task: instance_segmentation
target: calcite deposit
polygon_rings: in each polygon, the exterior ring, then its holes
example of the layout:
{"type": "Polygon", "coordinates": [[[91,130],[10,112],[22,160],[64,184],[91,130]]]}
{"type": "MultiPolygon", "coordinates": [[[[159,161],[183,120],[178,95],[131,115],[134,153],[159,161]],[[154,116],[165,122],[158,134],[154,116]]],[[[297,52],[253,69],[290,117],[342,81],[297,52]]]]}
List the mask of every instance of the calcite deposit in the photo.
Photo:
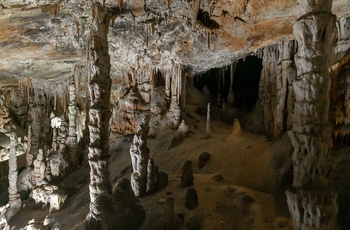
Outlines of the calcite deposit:
{"type": "Polygon", "coordinates": [[[350,229],[348,195],[350,174],[342,167],[333,174],[339,162],[347,162],[347,147],[350,143],[350,7],[349,0],[211,0],[157,0],[94,0],[90,1],[0,0],[0,228],[11,229],[233,229],[350,229]]]}

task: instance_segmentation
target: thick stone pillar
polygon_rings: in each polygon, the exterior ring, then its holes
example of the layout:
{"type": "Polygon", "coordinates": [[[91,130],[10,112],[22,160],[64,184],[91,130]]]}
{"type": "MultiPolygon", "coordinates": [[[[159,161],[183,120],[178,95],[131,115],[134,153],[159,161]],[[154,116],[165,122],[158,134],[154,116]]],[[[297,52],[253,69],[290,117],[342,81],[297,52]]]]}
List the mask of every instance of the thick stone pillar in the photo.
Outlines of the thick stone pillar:
{"type": "Polygon", "coordinates": [[[331,132],[332,128],[329,119],[329,110],[330,102],[329,93],[331,81],[328,71],[331,64],[332,48],[335,36],[335,27],[336,17],[331,12],[332,0],[298,0],[299,6],[299,17],[293,28],[296,39],[298,43],[298,52],[295,57],[297,69],[297,76],[293,83],[296,99],[294,114],[293,128],[289,134],[294,147],[294,152],[292,156],[294,178],[293,183],[294,189],[286,192],[288,205],[295,229],[336,229],[337,204],[336,200],[337,194],[329,188],[328,183],[333,166],[330,159],[332,145],[331,132]]]}
{"type": "Polygon", "coordinates": [[[17,186],[17,182],[18,174],[17,167],[16,146],[16,138],[15,134],[11,134],[10,137],[10,146],[9,161],[8,159],[9,165],[9,173],[8,177],[9,181],[9,185],[8,189],[9,195],[9,208],[7,209],[6,216],[7,221],[8,221],[20,210],[21,206],[21,199],[19,193],[18,195],[17,186]]]}
{"type": "Polygon", "coordinates": [[[110,98],[112,81],[110,77],[110,60],[107,36],[108,35],[109,23],[113,15],[111,9],[94,0],[92,7],[93,24],[91,30],[91,37],[89,51],[90,79],[88,87],[89,89],[89,96],[91,101],[88,116],[89,142],[88,153],[88,157],[90,168],[90,183],[89,187],[90,195],[90,211],[86,219],[86,229],[101,229],[105,223],[101,221],[106,214],[102,211],[107,209],[101,203],[101,197],[108,197],[112,191],[109,175],[109,122],[111,116],[110,105],[110,98]]]}

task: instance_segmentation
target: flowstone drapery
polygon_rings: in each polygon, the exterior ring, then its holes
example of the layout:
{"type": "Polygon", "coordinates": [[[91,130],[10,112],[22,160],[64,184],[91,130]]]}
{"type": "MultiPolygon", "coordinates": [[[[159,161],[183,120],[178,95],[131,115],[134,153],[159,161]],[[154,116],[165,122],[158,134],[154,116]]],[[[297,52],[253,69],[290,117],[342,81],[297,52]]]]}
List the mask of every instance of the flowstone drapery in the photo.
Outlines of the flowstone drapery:
{"type": "Polygon", "coordinates": [[[335,36],[335,27],[336,17],[331,12],[332,0],[313,1],[305,0],[299,0],[299,17],[293,28],[294,34],[298,43],[298,52],[295,57],[297,69],[297,77],[293,83],[296,99],[294,112],[293,129],[289,134],[294,147],[294,152],[292,156],[294,178],[293,183],[294,189],[286,192],[288,205],[294,224],[294,229],[336,229],[337,204],[336,202],[337,194],[328,187],[329,178],[333,167],[330,158],[332,146],[331,131],[331,125],[329,121],[329,112],[330,102],[329,93],[331,82],[328,70],[331,64],[332,52],[332,47],[335,36]]]}
{"type": "Polygon", "coordinates": [[[296,75],[296,70],[293,57],[295,53],[295,49],[296,45],[294,40],[282,40],[277,43],[267,47],[262,50],[263,56],[263,66],[259,86],[259,99],[258,103],[262,106],[263,114],[262,114],[264,126],[264,133],[271,137],[276,138],[280,137],[285,131],[290,129],[293,123],[292,119],[295,99],[293,87],[293,81],[296,75]]]}

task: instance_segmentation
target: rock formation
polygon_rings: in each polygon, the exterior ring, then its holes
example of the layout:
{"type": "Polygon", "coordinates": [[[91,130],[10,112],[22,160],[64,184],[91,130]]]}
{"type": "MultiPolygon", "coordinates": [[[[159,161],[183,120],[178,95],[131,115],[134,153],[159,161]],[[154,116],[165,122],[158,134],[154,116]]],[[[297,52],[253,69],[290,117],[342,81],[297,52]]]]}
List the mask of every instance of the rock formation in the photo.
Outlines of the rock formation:
{"type": "Polygon", "coordinates": [[[9,120],[10,122],[9,113],[5,103],[5,97],[4,95],[0,95],[0,130],[3,129],[5,123],[6,124],[9,120]]]}
{"type": "MultiPolygon", "coordinates": [[[[250,132],[266,135],[271,142],[261,142],[258,148],[271,145],[276,151],[284,147],[287,130],[295,148],[293,155],[294,188],[287,192],[288,205],[296,229],[334,229],[337,212],[335,192],[327,186],[333,183],[330,175],[333,169],[331,153],[332,145],[336,151],[350,144],[350,7],[348,0],[215,0],[211,1],[193,0],[144,1],[102,0],[85,1],[73,0],[0,0],[0,205],[5,205],[7,198],[6,178],[8,172],[10,200],[8,218],[20,207],[19,196],[26,198],[33,189],[32,197],[39,203],[50,204],[50,212],[60,209],[65,201],[69,201],[65,209],[44,219],[42,215],[32,217],[42,210],[29,213],[31,200],[25,201],[24,211],[9,222],[6,228],[49,229],[63,228],[110,229],[139,229],[146,217],[145,229],[206,228],[235,229],[260,229],[272,227],[274,215],[259,226],[265,211],[272,207],[266,202],[260,211],[260,196],[253,195],[256,191],[272,189],[289,181],[288,169],[292,166],[288,150],[279,151],[279,155],[249,154],[256,153],[257,145],[250,143],[250,132]],[[197,190],[207,205],[195,210],[183,209],[185,187],[193,185],[193,168],[197,163],[199,176],[197,190]],[[249,187],[251,191],[239,199],[235,197],[240,192],[222,191],[222,184],[234,183],[241,172],[240,185],[249,187]],[[167,186],[168,180],[174,195],[169,192],[164,200],[159,197],[160,192],[141,199],[147,207],[148,216],[136,197],[152,193],[167,186]],[[126,179],[116,180],[130,173],[128,149],[132,135],[136,135],[130,149],[132,165],[131,183],[126,179]],[[110,148],[115,138],[130,134],[118,149],[110,148]],[[108,170],[111,159],[114,165],[110,168],[117,185],[113,192],[108,170]],[[65,192],[60,193],[56,184],[67,184],[67,193],[80,192],[68,197],[65,192]],[[173,183],[184,161],[180,186],[173,183]],[[262,169],[271,173],[271,185],[263,182],[267,174],[260,173],[262,169]],[[160,166],[167,166],[167,173],[158,170],[153,159],[157,159],[160,166]],[[16,145],[7,135],[13,132],[20,138],[16,145]],[[274,167],[254,167],[256,159],[274,167]],[[84,223],[78,223],[87,212],[88,194],[90,198],[89,212],[84,223]],[[233,123],[232,135],[222,121],[233,123]],[[157,138],[148,142],[154,154],[151,159],[146,138],[157,138]],[[210,150],[214,157],[206,167],[210,153],[196,154],[210,150]],[[85,181],[88,163],[90,167],[90,181],[85,181]],[[245,178],[247,170],[255,172],[250,178],[245,178]],[[231,147],[240,145],[239,151],[230,151],[231,147]],[[164,209],[159,210],[158,201],[164,202],[164,209]],[[25,165],[16,182],[17,168],[22,169],[25,165]],[[240,74],[241,64],[248,68],[240,74]],[[227,166],[232,162],[235,166],[233,171],[227,166]],[[29,223],[17,223],[27,217],[29,223]],[[13,163],[18,154],[18,166],[13,163]],[[6,169],[8,155],[10,170],[6,169]],[[247,102],[253,94],[253,103],[247,102]],[[206,78],[204,85],[197,83],[206,78]],[[89,184],[89,194],[86,188],[85,184],[89,184]],[[158,226],[152,225],[155,219],[158,226]]],[[[186,206],[192,208],[198,205],[198,197],[194,189],[188,189],[186,206]]],[[[4,228],[2,216],[4,208],[0,207],[0,228],[4,228]]],[[[339,220],[348,214],[345,209],[338,213],[339,220]]],[[[347,192],[348,180],[344,180],[343,191],[347,192]]],[[[336,188],[339,194],[347,201],[347,196],[336,188]]]]}
{"type": "MultiPolygon", "coordinates": [[[[133,142],[130,148],[130,153],[133,171],[131,178],[131,184],[135,194],[137,197],[142,196],[146,193],[148,176],[149,150],[147,146],[147,138],[149,130],[149,116],[144,116],[140,121],[135,135],[134,136],[133,142]]],[[[150,169],[155,168],[150,165],[150,169]]],[[[151,174],[153,172],[149,172],[151,174]]]]}
{"type": "Polygon", "coordinates": [[[49,205],[49,212],[50,214],[56,211],[59,211],[63,204],[64,204],[68,197],[67,193],[61,188],[57,186],[53,185],[42,185],[37,187],[32,191],[31,196],[35,201],[37,203],[41,203],[44,205],[49,205]]]}
{"type": "Polygon", "coordinates": [[[197,207],[198,205],[198,198],[197,191],[193,188],[189,188],[186,193],[185,202],[185,206],[189,209],[193,209],[197,207]]]}
{"type": "Polygon", "coordinates": [[[45,177],[46,165],[44,159],[43,149],[39,149],[39,152],[36,158],[33,162],[34,170],[34,176],[33,174],[35,185],[38,186],[45,183],[47,182],[43,181],[45,177]]]}
{"type": "Polygon", "coordinates": [[[152,158],[150,158],[148,159],[147,170],[147,176],[146,193],[150,194],[151,193],[153,193],[156,189],[156,175],[154,162],[152,158]]]}
{"type": "Polygon", "coordinates": [[[39,149],[49,140],[49,134],[48,136],[49,128],[49,113],[48,98],[44,91],[40,89],[29,89],[28,104],[29,104],[28,113],[30,117],[31,121],[31,137],[30,152],[35,158],[38,153],[39,149]]]}
{"type": "Polygon", "coordinates": [[[8,189],[9,193],[9,206],[6,212],[6,218],[8,222],[15,214],[19,212],[20,209],[22,204],[20,196],[18,193],[17,188],[17,180],[18,174],[17,167],[16,146],[16,138],[15,134],[11,134],[10,137],[11,145],[9,157],[9,176],[8,174],[9,185],[8,189]]]}
{"type": "Polygon", "coordinates": [[[210,160],[211,154],[207,152],[203,152],[199,155],[198,160],[198,168],[203,168],[208,162],[210,160]]]}
{"type": "Polygon", "coordinates": [[[293,86],[293,80],[296,75],[296,70],[293,57],[295,53],[296,47],[294,40],[282,40],[277,43],[266,47],[262,50],[263,62],[263,69],[261,75],[259,87],[259,98],[258,103],[263,107],[263,113],[264,133],[274,138],[278,138],[282,134],[291,128],[295,98],[293,86]]]}
{"type": "Polygon", "coordinates": [[[193,170],[192,163],[191,161],[186,161],[183,166],[182,168],[181,181],[181,186],[182,188],[187,187],[192,185],[194,180],[193,174],[193,170]]]}
{"type": "Polygon", "coordinates": [[[32,165],[33,161],[33,155],[31,153],[31,138],[32,134],[31,127],[29,124],[28,129],[28,141],[26,155],[26,166],[28,167],[32,165]]]}
{"type": "Polygon", "coordinates": [[[208,103],[207,110],[207,118],[206,122],[205,137],[208,138],[209,138],[211,134],[210,119],[210,103],[208,103]]]}
{"type": "Polygon", "coordinates": [[[77,152],[73,151],[77,143],[77,120],[76,99],[76,88],[74,79],[73,78],[69,80],[69,96],[68,115],[68,119],[69,123],[68,128],[68,137],[66,141],[67,144],[71,152],[70,157],[73,165],[77,165],[77,158],[76,153],[77,152]]]}
{"type": "Polygon", "coordinates": [[[189,129],[185,122],[185,120],[182,120],[181,124],[179,125],[178,129],[177,129],[174,137],[176,140],[188,137],[189,133],[189,129]]]}
{"type": "Polygon", "coordinates": [[[88,121],[89,135],[90,140],[88,156],[90,168],[90,183],[89,187],[90,195],[90,211],[86,218],[86,229],[101,229],[101,219],[103,215],[98,199],[102,196],[111,194],[112,190],[109,178],[109,171],[108,167],[109,157],[109,121],[111,114],[109,109],[111,85],[110,70],[110,57],[108,51],[108,42],[107,38],[110,21],[115,19],[116,9],[107,7],[96,1],[94,1],[91,8],[93,17],[93,23],[91,31],[91,37],[89,51],[90,70],[89,83],[89,97],[91,101],[88,115],[89,119],[88,121]]]}
{"type": "Polygon", "coordinates": [[[293,220],[295,229],[336,229],[337,203],[336,204],[337,195],[329,186],[330,175],[333,167],[331,159],[332,140],[331,137],[331,125],[329,121],[329,112],[330,102],[329,93],[331,81],[328,70],[332,61],[333,54],[331,48],[335,40],[335,26],[336,18],[331,12],[332,0],[314,1],[301,0],[299,3],[299,17],[293,28],[296,39],[298,43],[298,52],[295,57],[298,77],[293,81],[296,99],[294,112],[293,129],[289,133],[294,149],[292,158],[293,162],[293,185],[296,189],[287,191],[287,200],[291,216],[293,220]]]}
{"type": "Polygon", "coordinates": [[[171,229],[173,228],[174,218],[174,199],[171,193],[167,193],[164,210],[164,229],[171,229]]]}

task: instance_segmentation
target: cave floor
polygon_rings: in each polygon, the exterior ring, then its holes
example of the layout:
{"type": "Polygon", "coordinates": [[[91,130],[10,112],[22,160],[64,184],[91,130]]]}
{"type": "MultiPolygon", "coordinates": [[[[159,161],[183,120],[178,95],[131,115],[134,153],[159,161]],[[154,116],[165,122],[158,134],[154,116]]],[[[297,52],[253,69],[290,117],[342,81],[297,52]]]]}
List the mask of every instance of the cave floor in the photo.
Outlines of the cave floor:
{"type": "MultiPolygon", "coordinates": [[[[159,170],[166,172],[169,176],[169,182],[167,187],[153,194],[144,196],[139,199],[146,211],[146,219],[142,229],[163,229],[163,224],[166,194],[170,192],[174,199],[174,229],[282,229],[292,229],[284,193],[286,186],[281,186],[284,174],[289,170],[290,162],[290,143],[286,136],[275,142],[267,141],[265,136],[246,133],[242,131],[232,131],[232,125],[218,121],[211,121],[211,138],[205,138],[205,117],[201,117],[200,122],[187,118],[186,123],[191,131],[189,137],[181,140],[173,141],[175,131],[168,129],[165,124],[161,125],[158,136],[153,139],[148,139],[150,154],[159,170]],[[186,160],[191,160],[193,164],[194,183],[191,187],[195,188],[198,194],[199,205],[191,210],[185,207],[185,197],[188,188],[181,188],[181,168],[186,160]],[[210,160],[203,168],[199,169],[198,164],[198,157],[203,152],[209,152],[211,156],[210,160]]],[[[44,229],[43,223],[46,216],[46,222],[52,221],[58,223],[60,229],[83,229],[82,223],[89,209],[89,196],[88,192],[89,174],[89,169],[87,164],[64,179],[60,184],[65,186],[70,196],[61,210],[48,216],[49,208],[34,204],[34,200],[28,199],[25,203],[25,208],[12,219],[11,224],[15,229],[23,229],[31,222],[33,228],[44,229]]],[[[130,179],[131,167],[129,148],[133,137],[124,137],[117,140],[112,140],[110,164],[110,177],[114,187],[119,178],[125,177],[130,179]]]]}

